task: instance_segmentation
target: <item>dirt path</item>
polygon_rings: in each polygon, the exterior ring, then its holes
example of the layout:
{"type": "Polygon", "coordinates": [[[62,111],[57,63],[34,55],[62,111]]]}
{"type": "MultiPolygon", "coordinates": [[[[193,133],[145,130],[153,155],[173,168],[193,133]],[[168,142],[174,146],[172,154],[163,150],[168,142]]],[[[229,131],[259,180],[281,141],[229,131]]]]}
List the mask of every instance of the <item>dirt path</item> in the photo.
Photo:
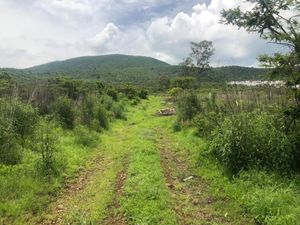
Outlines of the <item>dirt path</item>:
{"type": "Polygon", "coordinates": [[[161,162],[165,177],[166,183],[171,193],[174,203],[174,210],[176,213],[179,224],[187,225],[188,224],[209,224],[213,223],[220,224],[229,224],[229,223],[224,216],[216,215],[212,206],[214,199],[209,196],[206,183],[192,172],[187,165],[190,165],[189,162],[185,162],[173,152],[167,134],[158,129],[157,132],[157,146],[161,154],[161,162]]]}
{"type": "Polygon", "coordinates": [[[92,224],[115,225],[138,224],[164,224],[168,225],[179,224],[185,225],[194,224],[248,224],[246,223],[231,223],[226,211],[216,209],[216,204],[226,207],[226,200],[214,199],[209,193],[209,185],[198,175],[194,162],[192,162],[184,143],[178,144],[170,130],[166,129],[166,124],[171,124],[173,118],[163,118],[155,116],[154,110],[159,108],[162,104],[160,98],[153,98],[131,113],[129,119],[115,125],[113,129],[101,136],[101,145],[93,160],[87,163],[88,167],[80,171],[77,176],[70,182],[53,203],[50,204],[47,211],[33,223],[27,224],[41,224],[45,225],[56,224],[92,224]],[[174,150],[175,142],[177,146],[174,150]]]}
{"type": "Polygon", "coordinates": [[[119,172],[117,176],[117,180],[115,185],[115,189],[114,198],[111,205],[107,209],[109,213],[110,213],[108,217],[103,223],[103,224],[108,225],[127,225],[125,217],[121,211],[120,210],[120,202],[119,202],[122,195],[125,183],[127,179],[127,175],[129,163],[129,156],[127,153],[124,158],[122,163],[123,169],[119,172]]]}
{"type": "Polygon", "coordinates": [[[49,225],[52,224],[64,224],[64,218],[70,207],[69,201],[76,196],[85,189],[88,184],[93,181],[93,176],[97,175],[103,171],[107,165],[107,161],[101,156],[98,156],[89,162],[89,167],[85,169],[80,170],[74,179],[70,181],[66,185],[65,189],[58,195],[57,200],[51,203],[47,211],[47,215],[37,222],[37,224],[49,225]]]}

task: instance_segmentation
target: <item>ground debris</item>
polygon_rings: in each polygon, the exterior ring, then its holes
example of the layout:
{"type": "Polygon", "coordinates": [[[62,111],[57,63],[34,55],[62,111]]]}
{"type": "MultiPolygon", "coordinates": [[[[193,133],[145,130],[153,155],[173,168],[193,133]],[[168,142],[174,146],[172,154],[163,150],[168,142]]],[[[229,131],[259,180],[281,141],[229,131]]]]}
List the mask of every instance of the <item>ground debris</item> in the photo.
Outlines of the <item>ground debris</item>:
{"type": "Polygon", "coordinates": [[[169,116],[176,115],[176,110],[173,108],[167,108],[163,109],[160,109],[157,113],[158,116],[169,116]]]}
{"type": "Polygon", "coordinates": [[[184,179],[182,180],[185,182],[190,180],[194,178],[194,176],[190,176],[184,179]]]}

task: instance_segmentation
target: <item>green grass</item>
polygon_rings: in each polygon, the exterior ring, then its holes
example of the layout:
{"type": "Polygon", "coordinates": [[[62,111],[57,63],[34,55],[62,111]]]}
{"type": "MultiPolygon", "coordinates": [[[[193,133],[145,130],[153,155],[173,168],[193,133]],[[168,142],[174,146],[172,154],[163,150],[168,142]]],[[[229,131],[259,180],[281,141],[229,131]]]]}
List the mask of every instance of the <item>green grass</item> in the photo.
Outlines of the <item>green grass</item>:
{"type": "MultiPolygon", "coordinates": [[[[175,117],[158,117],[154,116],[157,109],[164,107],[161,97],[152,97],[127,111],[127,121],[115,121],[109,130],[101,133],[99,145],[95,148],[85,147],[77,142],[73,132],[58,133],[61,137],[59,158],[64,159],[66,166],[63,174],[55,178],[50,185],[36,173],[35,163],[38,158],[37,154],[27,150],[22,164],[15,166],[1,166],[0,171],[0,224],[31,224],[38,221],[42,217],[51,220],[54,216],[51,211],[44,210],[52,206],[50,202],[54,200],[57,194],[63,187],[66,180],[75,179],[78,169],[92,169],[95,164],[90,161],[100,156],[101,160],[96,164],[97,168],[91,174],[88,182],[83,190],[66,200],[67,210],[63,217],[64,223],[75,224],[101,224],[112,213],[108,209],[114,198],[114,189],[118,173],[123,169],[122,161],[126,155],[129,160],[127,175],[122,196],[116,200],[120,201],[120,208],[114,209],[123,214],[128,224],[179,224],[175,209],[176,201],[195,199],[200,194],[201,200],[212,199],[212,204],[203,204],[203,211],[210,214],[226,218],[226,223],[233,224],[284,224],[291,225],[300,224],[300,186],[299,177],[285,178],[281,176],[260,171],[252,171],[244,172],[236,177],[228,177],[226,172],[206,151],[208,142],[196,136],[193,129],[185,129],[179,132],[174,132],[172,127],[175,117]],[[158,130],[164,137],[166,142],[159,147],[168,147],[180,161],[188,165],[189,173],[201,178],[206,190],[196,189],[197,193],[185,193],[181,196],[175,196],[171,193],[166,185],[158,143],[158,130]]],[[[193,221],[191,217],[191,224],[225,224],[219,221],[204,221],[193,221]]],[[[189,210],[194,213],[195,208],[187,202],[188,207],[183,210],[189,210]]],[[[180,171],[174,170],[177,176],[183,176],[180,171]]],[[[179,187],[189,184],[176,183],[179,187]]]]}
{"type": "Polygon", "coordinates": [[[65,180],[73,177],[80,168],[85,166],[85,162],[95,153],[95,148],[85,148],[80,145],[76,144],[74,132],[64,132],[60,130],[58,135],[61,137],[59,143],[57,157],[63,172],[58,176],[54,176],[50,184],[42,177],[37,170],[37,163],[39,156],[37,153],[27,150],[25,151],[23,161],[21,164],[13,166],[1,166],[0,169],[0,220],[0,224],[24,224],[27,218],[40,214],[63,186],[65,180]]]}
{"type": "Polygon", "coordinates": [[[138,111],[134,114],[129,116],[132,125],[128,132],[128,138],[124,144],[130,149],[130,163],[128,171],[128,177],[123,196],[121,200],[121,205],[125,215],[130,224],[177,224],[176,216],[172,209],[173,205],[167,188],[165,182],[163,171],[160,162],[160,155],[155,145],[155,138],[154,129],[156,124],[153,115],[160,106],[161,105],[160,98],[151,98],[147,101],[143,101],[141,105],[138,106],[138,111]]]}
{"type": "Polygon", "coordinates": [[[252,223],[276,225],[283,224],[291,225],[300,224],[300,189],[299,178],[284,178],[275,174],[272,174],[261,171],[253,171],[243,172],[240,176],[232,178],[226,175],[226,171],[211,158],[206,152],[207,143],[196,136],[192,129],[188,129],[181,132],[175,133],[172,136],[174,151],[176,151],[179,157],[188,159],[193,170],[209,184],[209,194],[218,201],[223,200],[227,201],[225,206],[223,201],[216,205],[216,210],[222,211],[232,220],[236,220],[238,215],[244,215],[250,218],[252,223]]]}

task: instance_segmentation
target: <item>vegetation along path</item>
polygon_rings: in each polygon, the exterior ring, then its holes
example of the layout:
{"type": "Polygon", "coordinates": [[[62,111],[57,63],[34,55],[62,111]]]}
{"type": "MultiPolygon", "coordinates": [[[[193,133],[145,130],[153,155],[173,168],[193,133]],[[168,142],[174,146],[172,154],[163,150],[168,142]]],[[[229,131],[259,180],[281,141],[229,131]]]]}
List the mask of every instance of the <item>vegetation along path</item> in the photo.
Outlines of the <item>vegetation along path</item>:
{"type": "Polygon", "coordinates": [[[33,218],[29,223],[45,224],[181,224],[249,224],[245,220],[232,211],[229,215],[226,206],[226,199],[216,199],[211,196],[208,190],[208,185],[197,172],[193,157],[187,157],[187,155],[193,156],[188,146],[183,143],[188,140],[181,139],[173,132],[172,125],[173,117],[159,117],[154,114],[165,105],[161,97],[151,97],[129,111],[127,121],[117,121],[109,131],[101,135],[101,144],[92,161],[87,162],[88,166],[82,169],[74,179],[70,181],[63,192],[49,206],[45,213],[37,218],[33,218]]]}

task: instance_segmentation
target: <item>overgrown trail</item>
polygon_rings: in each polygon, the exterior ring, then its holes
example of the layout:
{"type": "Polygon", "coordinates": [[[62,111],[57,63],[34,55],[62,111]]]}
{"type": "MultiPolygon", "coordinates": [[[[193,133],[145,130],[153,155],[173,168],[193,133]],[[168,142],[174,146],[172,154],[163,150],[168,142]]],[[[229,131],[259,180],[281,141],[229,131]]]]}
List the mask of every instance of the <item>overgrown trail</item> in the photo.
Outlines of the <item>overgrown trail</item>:
{"type": "Polygon", "coordinates": [[[175,117],[156,117],[155,112],[164,106],[161,97],[152,97],[128,111],[128,120],[116,122],[110,130],[101,135],[101,143],[93,158],[66,187],[64,191],[50,205],[43,215],[30,221],[31,225],[33,220],[37,224],[99,224],[114,225],[137,224],[223,224],[240,224],[225,215],[223,210],[219,210],[215,203],[226,205],[226,200],[217,200],[211,197],[208,191],[208,185],[196,172],[195,163],[189,160],[189,151],[183,143],[177,142],[171,127],[175,117]]]}
{"type": "Polygon", "coordinates": [[[164,170],[165,178],[173,199],[175,203],[174,207],[178,220],[179,224],[208,224],[212,223],[217,224],[229,224],[224,215],[218,215],[212,206],[214,200],[207,192],[207,185],[203,179],[195,174],[189,168],[190,161],[183,159],[172,150],[173,148],[170,138],[166,130],[162,131],[162,129],[157,129],[157,146],[161,153],[161,163],[164,170]]]}

